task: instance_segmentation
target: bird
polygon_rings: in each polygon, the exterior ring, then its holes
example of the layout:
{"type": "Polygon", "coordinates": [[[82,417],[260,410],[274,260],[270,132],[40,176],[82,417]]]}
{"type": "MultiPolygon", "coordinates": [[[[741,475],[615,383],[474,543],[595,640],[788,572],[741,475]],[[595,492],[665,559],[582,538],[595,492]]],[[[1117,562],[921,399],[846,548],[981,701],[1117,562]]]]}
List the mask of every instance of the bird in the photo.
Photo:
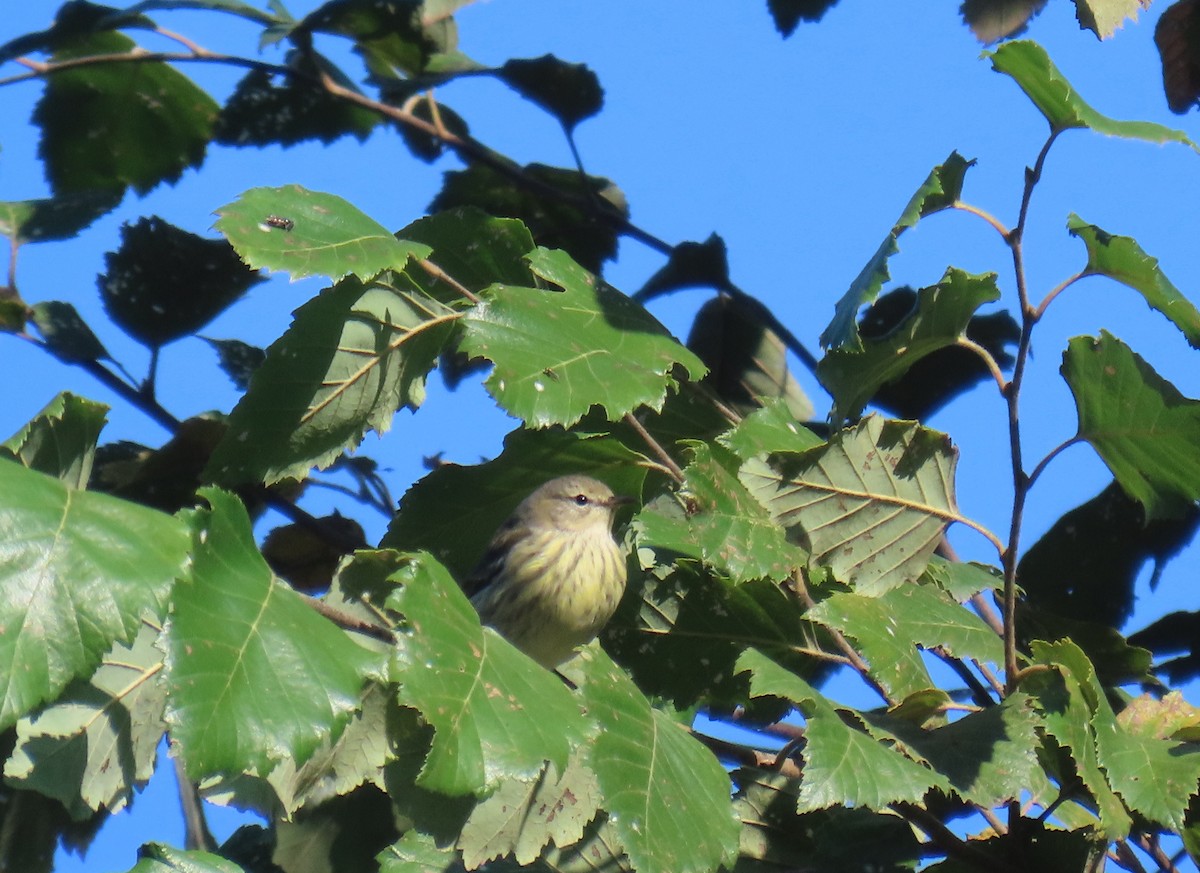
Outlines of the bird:
{"type": "Polygon", "coordinates": [[[524,499],[497,530],[485,552],[463,586],[484,625],[490,626],[533,660],[552,670],[597,635],[613,614],[624,593],[627,575],[624,556],[611,531],[615,510],[630,499],[615,495],[609,485],[587,475],[567,475],[547,481],[524,499]]]}

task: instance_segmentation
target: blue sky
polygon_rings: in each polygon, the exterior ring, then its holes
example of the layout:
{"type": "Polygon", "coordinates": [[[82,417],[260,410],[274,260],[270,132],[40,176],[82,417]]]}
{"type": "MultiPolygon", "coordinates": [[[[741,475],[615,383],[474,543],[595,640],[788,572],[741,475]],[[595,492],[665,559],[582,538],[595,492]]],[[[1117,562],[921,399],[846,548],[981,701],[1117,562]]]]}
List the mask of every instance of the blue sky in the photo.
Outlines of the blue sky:
{"type": "MultiPolygon", "coordinates": [[[[778,37],[763,3],[523,0],[485,0],[459,12],[461,49],[484,64],[551,53],[595,69],[606,91],[606,110],[578,127],[576,138],[588,171],[615,179],[628,198],[634,222],[667,241],[702,240],[715,231],[727,241],[733,281],[765,302],[813,351],[836,302],[881,241],[926,173],[954,150],[979,161],[967,176],[964,199],[1014,224],[1024,171],[1045,139],[1046,123],[1010,79],[993,72],[951,4],[903,0],[880,3],[842,2],[818,25],[803,25],[789,41],[778,37]]],[[[25,300],[64,299],[76,305],[117,359],[138,376],[145,372],[146,353],[107,324],[94,284],[106,250],[115,248],[121,222],[153,213],[194,232],[209,232],[213,210],[254,186],[293,183],[343,196],[387,226],[399,228],[423,214],[452,158],[429,167],[411,158],[397,136],[382,132],[370,140],[259,151],[214,148],[202,169],[139,200],[131,194],[118,212],[98,222],[73,243],[25,247],[16,274],[25,300]]],[[[1068,212],[1140,242],[1182,292],[1200,301],[1200,259],[1195,258],[1200,156],[1183,146],[1156,146],[1070,131],[1056,143],[1034,199],[1026,243],[1034,300],[1083,265],[1083,246],[1064,231],[1068,212]]],[[[1057,372],[1067,337],[1110,329],[1190,397],[1200,396],[1200,369],[1182,336],[1125,288],[1095,278],[1080,283],[1057,300],[1037,329],[1023,407],[1029,465],[1075,431],[1074,402],[1057,372]]],[[[1200,141],[1200,115],[1174,116],[1166,109],[1152,34],[1163,0],[1104,44],[1077,27],[1072,3],[1054,0],[1029,29],[1078,91],[1105,115],[1166,123],[1200,141]]],[[[426,405],[415,415],[401,412],[386,439],[368,438],[362,449],[380,461],[397,496],[422,472],[421,457],[443,451],[445,459],[467,464],[497,453],[503,434],[514,425],[475,384],[449,395],[434,376],[426,405]]],[[[1007,530],[1009,491],[1004,406],[990,382],[926,422],[951,434],[960,449],[959,491],[962,510],[997,531],[1007,530]]],[[[113,404],[104,438],[159,444],[167,434],[81,373],[55,363],[24,342],[0,337],[0,354],[11,379],[0,415],[0,438],[17,429],[61,389],[113,404]]],[[[570,165],[570,153],[554,120],[493,81],[468,80],[441,89],[438,96],[467,119],[476,138],[519,161],[570,165]]],[[[992,229],[968,215],[943,212],[904,236],[890,269],[895,280],[919,287],[934,283],[951,264],[973,272],[997,271],[1008,303],[1014,293],[1009,255],[992,229]]],[[[170,774],[162,773],[132,809],[110,824],[85,862],[63,857],[59,870],[123,871],[135,864],[134,849],[143,839],[181,840],[170,774]]],[[[231,406],[237,398],[206,344],[186,339],[164,350],[159,398],[178,418],[231,406]]],[[[46,196],[29,116],[41,88],[29,82],[0,90],[0,201],[46,196]]],[[[1098,492],[1110,478],[1089,448],[1078,445],[1055,460],[1032,494],[1023,543],[1029,545],[1065,510],[1098,492]]],[[[321,286],[278,279],[258,287],[203,332],[267,345],[287,327],[291,311],[321,286]]],[[[255,55],[256,34],[251,26],[193,13],[158,14],[158,22],[215,50],[255,55]]],[[[1194,608],[1194,549],[1175,562],[1152,597],[1144,581],[1134,628],[1172,608],[1194,608]]],[[[627,240],[606,278],[631,292],[664,263],[660,255],[627,240]]],[[[48,25],[54,5],[27,2],[5,12],[0,41],[48,25]]],[[[681,335],[706,292],[692,290],[653,305],[655,313],[681,335]]],[[[184,70],[220,99],[239,78],[234,72],[191,64],[184,70]]],[[[953,534],[963,557],[996,562],[985,541],[967,530],[953,534]]],[[[796,368],[822,415],[828,404],[811,376],[796,368]]],[[[290,10],[299,16],[318,4],[293,1],[290,10]]],[[[381,534],[385,519],[374,518],[370,535],[381,534]]]]}

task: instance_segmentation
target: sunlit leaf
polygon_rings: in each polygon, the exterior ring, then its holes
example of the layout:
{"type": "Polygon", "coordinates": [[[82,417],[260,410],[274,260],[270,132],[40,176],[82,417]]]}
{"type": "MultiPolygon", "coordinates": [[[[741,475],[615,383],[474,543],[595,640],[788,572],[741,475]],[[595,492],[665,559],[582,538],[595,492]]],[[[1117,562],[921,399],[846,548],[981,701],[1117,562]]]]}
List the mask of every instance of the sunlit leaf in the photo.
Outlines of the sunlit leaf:
{"type": "Polygon", "coordinates": [[[166,690],[161,680],[162,652],[155,646],[158,630],[146,624],[131,645],[116,644],[89,680],[73,683],[55,703],[17,724],[17,746],[3,773],[10,783],[41,792],[62,802],[77,820],[103,810],[117,812],[130,801],[134,792],[152,777],[158,745],[165,729],[163,714],[166,690]]]}
{"type": "Polygon", "coordinates": [[[245,873],[244,868],[218,855],[203,851],[182,851],[162,844],[150,842],[141,846],[138,851],[139,861],[128,873],[245,873]]]}
{"type": "Polygon", "coordinates": [[[1144,506],[1147,519],[1178,516],[1200,497],[1200,402],[1185,397],[1120,340],[1103,330],[1100,337],[1074,337],[1063,357],[1062,372],[1075,398],[1079,421],[1079,436],[1092,445],[1126,492],[1144,506]]]}
{"type": "Polygon", "coordinates": [[[960,198],[965,172],[976,162],[964,158],[955,151],[942,164],[935,167],[910,200],[889,234],[835,306],[835,315],[820,337],[821,345],[829,349],[848,347],[853,350],[863,348],[856,321],[859,308],[875,299],[884,283],[889,279],[888,261],[891,256],[899,252],[898,239],[903,232],[913,227],[923,218],[950,207],[960,198]]]}
{"type": "Polygon", "coordinates": [[[811,554],[811,564],[832,568],[836,577],[866,596],[876,596],[920,576],[947,523],[961,519],[955,505],[953,487],[956,452],[945,436],[912,423],[887,421],[875,415],[836,435],[827,445],[799,453],[778,453],[767,459],[752,459],[744,465],[739,477],[779,523],[796,535],[811,554]]]}
{"type": "Polygon", "coordinates": [[[767,695],[790,701],[806,716],[804,762],[798,799],[798,810],[809,811],[838,806],[852,806],[880,810],[897,801],[918,801],[931,787],[949,788],[944,776],[905,756],[895,745],[895,738],[885,743],[848,723],[837,708],[797,675],[783,668],[752,648],[738,660],[738,670],[751,674],[751,694],[755,697],[767,695]]]}
{"type": "Polygon", "coordinates": [[[0,444],[0,453],[19,461],[25,466],[58,478],[72,489],[84,489],[90,478],[99,435],[105,423],[108,406],[63,391],[16,434],[0,444]]]}
{"type": "Polygon", "coordinates": [[[491,859],[511,854],[518,864],[525,865],[535,860],[549,842],[564,849],[584,837],[584,828],[597,814],[600,797],[595,775],[583,765],[578,751],[562,775],[551,765],[534,780],[509,780],[476,807],[462,830],[459,844],[466,866],[472,869],[491,859]]]}
{"type": "Polygon", "coordinates": [[[990,57],[995,70],[1011,76],[1048,121],[1053,132],[1074,128],[1088,128],[1105,135],[1144,140],[1155,143],[1180,142],[1200,152],[1200,147],[1182,132],[1149,122],[1115,120],[1100,113],[1083,100],[1052,62],[1043,48],[1033,41],[1014,41],[1003,44],[993,52],[984,53],[990,57]]]}
{"type": "Polygon", "coordinates": [[[583,742],[588,730],[576,702],[560,679],[525,656],[492,630],[481,627],[477,613],[446,569],[427,555],[411,555],[397,576],[402,585],[388,600],[388,605],[402,613],[408,625],[392,656],[391,677],[399,683],[399,703],[417,709],[434,729],[433,744],[416,784],[424,788],[450,795],[485,794],[506,779],[534,779],[547,759],[565,771],[571,750],[583,742]]]}
{"type": "Polygon", "coordinates": [[[1159,267],[1157,259],[1147,255],[1133,238],[1112,235],[1093,225],[1087,223],[1072,213],[1067,224],[1070,233],[1083,241],[1088,251],[1087,274],[1106,276],[1124,284],[1141,294],[1149,306],[1167,317],[1185,335],[1192,348],[1200,348],[1200,311],[1172,284],[1159,267]]]}
{"type": "Polygon", "coordinates": [[[310,757],[322,741],[339,734],[357,706],[364,675],[379,664],[380,658],[361,647],[273,577],[255,544],[248,516],[236,497],[211,487],[201,493],[212,509],[192,512],[193,559],[190,577],[176,585],[167,637],[169,697],[167,719],[189,773],[193,778],[226,771],[267,774],[279,759],[290,758],[299,765],[310,757]]]}
{"type": "Polygon", "coordinates": [[[269,483],[290,477],[304,477],[312,466],[325,467],[347,449],[357,446],[368,429],[386,433],[398,408],[417,408],[424,399],[424,379],[444,347],[457,314],[428,297],[398,293],[385,284],[348,278],[301,306],[287,332],[268,348],[266,359],[253,375],[249,389],[231,413],[228,432],[213,454],[207,473],[218,482],[239,482],[258,479],[269,483]]]}
{"type": "Polygon", "coordinates": [[[6,497],[0,508],[0,529],[6,544],[0,579],[0,659],[0,728],[9,726],[40,703],[55,698],[73,678],[89,676],[115,642],[130,643],[140,629],[142,614],[161,616],[173,579],[183,571],[188,539],[183,525],[172,517],[103,495],[71,490],[61,482],[8,460],[0,460],[0,492],[6,497]]]}
{"type": "Polygon", "coordinates": [[[818,365],[817,375],[834,399],[833,422],[855,419],[881,386],[897,379],[923,358],[941,349],[952,346],[965,336],[969,322],[979,307],[1000,297],[995,274],[972,275],[951,267],[939,283],[918,292],[914,310],[902,323],[881,338],[861,339],[859,348],[849,344],[830,350],[818,365]]]}
{"type": "Polygon", "coordinates": [[[736,853],[739,826],[730,809],[728,776],[715,757],[677,722],[653,707],[621,669],[593,644],[564,669],[580,687],[589,715],[600,725],[600,732],[588,749],[587,762],[597,777],[602,794],[602,804],[635,870],[670,870],[679,873],[700,873],[731,862],[736,853]]]}
{"type": "Polygon", "coordinates": [[[1110,38],[1122,27],[1127,19],[1136,22],[1139,12],[1150,5],[1150,0],[1075,0],[1076,14],[1080,27],[1090,30],[1101,40],[1110,38]]]}
{"type": "Polygon", "coordinates": [[[560,251],[538,250],[528,259],[533,272],[561,291],[497,285],[490,290],[484,303],[466,313],[461,349],[494,362],[494,371],[484,384],[502,407],[531,426],[573,425],[598,401],[611,421],[644,406],[660,410],[667,392],[677,386],[676,366],[692,380],[700,378],[706,370],[698,358],[675,340],[645,309],[602,283],[560,251]]]}
{"type": "Polygon", "coordinates": [[[235,201],[216,210],[219,217],[215,225],[250,266],[289,273],[293,280],[320,274],[336,280],[352,274],[365,282],[387,269],[401,270],[411,258],[425,258],[429,253],[428,247],[398,239],[384,227],[338,196],[304,189],[296,184],[277,188],[260,187],[246,191],[235,201]]]}

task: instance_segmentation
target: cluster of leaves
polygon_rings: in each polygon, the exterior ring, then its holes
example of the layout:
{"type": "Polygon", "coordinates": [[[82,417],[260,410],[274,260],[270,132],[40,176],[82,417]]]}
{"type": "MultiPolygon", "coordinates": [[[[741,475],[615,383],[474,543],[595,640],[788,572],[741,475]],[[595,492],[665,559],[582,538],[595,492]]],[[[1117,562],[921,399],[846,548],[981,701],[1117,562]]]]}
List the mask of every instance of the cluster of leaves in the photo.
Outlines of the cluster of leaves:
{"type": "MultiPolygon", "coordinates": [[[[96,374],[176,431],[165,447],[99,446],[104,408],[64,393],[1,447],[0,721],[6,761],[0,867],[44,871],[56,839],[78,846],[150,776],[161,736],[206,799],[262,812],[270,826],[243,829],[211,853],[148,845],[133,871],[498,870],[906,870],[935,854],[935,869],[1083,869],[1165,829],[1196,845],[1200,714],[1171,693],[1130,698],[1126,684],[1158,686],[1149,656],[1112,630],[1129,615],[1133,571],[1148,557],[1164,559],[1195,530],[1200,484],[1200,402],[1185,398],[1112,334],[1073,339],[1061,370],[1079,406],[1078,433],[1110,467],[1115,484],[1067,516],[1023,558],[957,509],[951,441],[916,422],[862,414],[872,402],[916,418],[992,377],[1014,404],[1034,322],[1070,283],[1097,274],[1129,286],[1200,348],[1200,315],[1135,242],[1071,217],[1067,228],[1087,249],[1081,271],[1019,317],[979,311],[1002,298],[995,276],[949,268],[934,286],[883,292],[900,235],[934,213],[958,208],[970,162],[956,153],[932,171],[838,305],[815,370],[834,401],[830,425],[804,423],[812,408],[787,369],[787,328],[730,282],[720,240],[680,245],[635,299],[597,277],[628,224],[612,184],[565,169],[515,166],[469,138],[464,120],[423,93],[462,75],[495,75],[557,117],[566,133],[600,108],[602,93],[589,70],[548,57],[486,69],[456,51],[453,12],[462,2],[384,3],[334,0],[300,21],[226,0],[190,4],[257,21],[267,42],[290,46],[286,66],[257,65],[221,107],[161,58],[136,54],[123,30],[153,28],[147,14],[179,0],[149,0],[123,12],[73,1],[50,29],[0,47],[0,59],[40,50],[50,55],[37,116],[53,199],[3,204],[3,229],[16,245],[73,236],[132,188],[144,191],[198,163],[208,142],[252,145],[368,134],[381,120],[402,125],[418,158],[451,147],[468,166],[450,175],[430,214],[395,234],[339,197],[291,186],[253,189],[218,211],[221,240],[203,240],[151,217],[127,227],[98,284],[112,321],[153,351],[199,330],[269,270],[332,280],[265,352],[228,339],[212,342],[245,393],[229,415],[175,423],[153,398],[153,382],[122,383],[98,339],[67,302],[25,303],[11,287],[0,301],[5,330],[37,329],[47,352],[96,374]],[[626,527],[631,589],[605,638],[552,675],[482,626],[454,581],[480,556],[490,532],[536,483],[565,472],[589,472],[639,500],[626,527]],[[369,430],[383,434],[400,407],[419,408],[430,371],[483,367],[490,396],[522,424],[487,464],[440,467],[408,491],[382,542],[368,549],[357,530],[304,516],[294,503],[311,471],[344,464],[369,430]],[[300,533],[331,546],[304,563],[337,568],[301,586],[255,543],[252,520],[265,503],[291,508],[300,533]],[[697,283],[715,288],[686,346],[672,337],[637,300],[697,283]],[[313,45],[321,34],[351,39],[381,99],[368,98],[313,45]],[[999,568],[953,561],[943,535],[952,522],[975,528],[997,545],[999,568]],[[881,698],[877,709],[846,706],[820,690],[834,669],[856,670],[881,698]],[[694,723],[699,712],[758,732],[744,743],[712,736],[694,723]],[[992,829],[964,842],[944,822],[974,810],[992,829]],[[962,685],[938,685],[927,658],[950,663],[962,685]]],[[[1046,117],[1051,132],[1028,186],[1057,136],[1072,128],[1197,148],[1174,130],[1104,117],[1078,96],[1035,43],[1018,42],[989,56],[1046,117]]],[[[1176,624],[1146,630],[1142,643],[1164,651],[1177,644],[1176,624]]],[[[379,490],[373,469],[353,466],[365,491],[379,490]]]]}

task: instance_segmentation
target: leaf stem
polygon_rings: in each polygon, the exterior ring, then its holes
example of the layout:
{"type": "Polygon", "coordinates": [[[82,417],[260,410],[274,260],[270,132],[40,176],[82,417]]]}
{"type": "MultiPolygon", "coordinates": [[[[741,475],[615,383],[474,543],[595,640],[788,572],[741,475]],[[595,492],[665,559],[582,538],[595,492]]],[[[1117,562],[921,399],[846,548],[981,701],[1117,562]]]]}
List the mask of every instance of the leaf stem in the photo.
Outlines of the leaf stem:
{"type": "Polygon", "coordinates": [[[1083,278],[1093,274],[1086,269],[1069,277],[1052,289],[1035,309],[1033,313],[1033,317],[1035,321],[1041,319],[1049,305],[1064,291],[1073,284],[1083,278]]]}
{"type": "Polygon", "coordinates": [[[982,219],[994,229],[1007,241],[1011,231],[1006,227],[995,217],[984,210],[966,202],[956,200],[950,207],[976,216],[982,219]]]}
{"type": "Polygon", "coordinates": [[[1007,383],[999,366],[995,359],[989,351],[981,345],[966,337],[962,336],[957,339],[955,344],[976,354],[986,366],[996,383],[1002,396],[1004,396],[1007,389],[1007,383]]]}
{"type": "Polygon", "coordinates": [[[1078,434],[1061,443],[1049,452],[1046,456],[1041,459],[1027,478],[1027,488],[1031,488],[1052,460],[1068,448],[1083,441],[1083,438],[1078,434]]]}

